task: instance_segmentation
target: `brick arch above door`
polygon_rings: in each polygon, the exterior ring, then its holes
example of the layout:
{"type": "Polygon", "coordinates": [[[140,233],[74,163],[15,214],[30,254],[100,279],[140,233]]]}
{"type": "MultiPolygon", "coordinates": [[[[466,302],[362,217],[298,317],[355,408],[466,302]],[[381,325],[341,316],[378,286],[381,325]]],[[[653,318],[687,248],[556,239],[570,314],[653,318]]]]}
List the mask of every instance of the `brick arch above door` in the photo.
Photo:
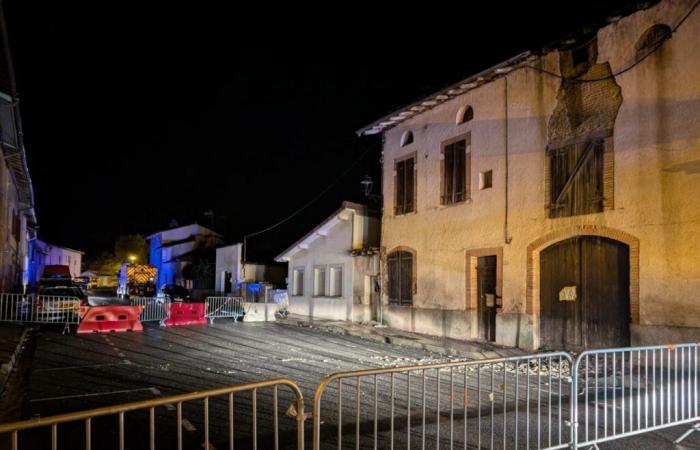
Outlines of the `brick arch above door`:
{"type": "Polygon", "coordinates": [[[526,297],[526,313],[532,315],[537,311],[539,314],[539,288],[540,272],[539,256],[541,251],[553,244],[571,238],[579,236],[597,236],[609,238],[626,244],[629,248],[630,311],[631,320],[633,324],[639,323],[640,310],[639,305],[639,239],[630,234],[620,230],[606,227],[591,225],[580,225],[559,230],[547,234],[530,243],[527,248],[527,274],[526,297]]]}

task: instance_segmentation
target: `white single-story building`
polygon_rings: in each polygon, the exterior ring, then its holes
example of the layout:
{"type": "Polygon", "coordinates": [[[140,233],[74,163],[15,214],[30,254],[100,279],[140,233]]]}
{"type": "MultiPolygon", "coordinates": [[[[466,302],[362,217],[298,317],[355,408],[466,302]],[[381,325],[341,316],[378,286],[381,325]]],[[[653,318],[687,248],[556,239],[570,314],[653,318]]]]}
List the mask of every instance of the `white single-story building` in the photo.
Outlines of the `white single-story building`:
{"type": "Polygon", "coordinates": [[[30,285],[36,283],[43,275],[45,266],[52,265],[63,265],[68,266],[72,277],[74,278],[80,276],[84,252],[65,247],[55,245],[47,243],[38,239],[36,239],[30,242],[30,262],[31,272],[29,276],[30,285]]]}
{"type": "Polygon", "coordinates": [[[286,274],[286,266],[274,263],[270,264],[243,261],[243,243],[237,243],[223,247],[216,248],[215,290],[219,293],[228,294],[238,292],[241,283],[248,283],[265,282],[274,285],[283,285],[286,274]]]}
{"type": "Polygon", "coordinates": [[[379,212],[375,213],[363,205],[348,202],[344,202],[340,208],[310,232],[276,257],[275,261],[288,263],[288,275],[289,313],[322,319],[362,321],[376,319],[379,296],[378,290],[380,225],[379,212]]]}

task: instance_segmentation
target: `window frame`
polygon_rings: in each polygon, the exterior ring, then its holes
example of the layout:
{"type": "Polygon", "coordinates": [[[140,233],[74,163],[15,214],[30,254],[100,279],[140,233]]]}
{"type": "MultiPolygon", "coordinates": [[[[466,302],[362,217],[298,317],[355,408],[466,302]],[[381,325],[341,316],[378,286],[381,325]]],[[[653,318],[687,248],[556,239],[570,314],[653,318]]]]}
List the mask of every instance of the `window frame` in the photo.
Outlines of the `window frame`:
{"type": "Polygon", "coordinates": [[[292,297],[303,297],[304,295],[305,281],[304,276],[305,278],[305,267],[293,267],[292,272],[292,297]],[[300,291],[299,288],[297,276],[298,272],[300,275],[301,287],[300,291]]]}
{"type": "Polygon", "coordinates": [[[440,206],[448,206],[470,202],[472,195],[471,183],[472,185],[471,162],[472,153],[471,144],[471,131],[444,141],[441,143],[440,162],[440,177],[441,181],[440,198],[440,206]],[[464,140],[464,178],[462,182],[464,191],[460,200],[456,198],[458,193],[455,187],[455,173],[459,170],[453,167],[451,177],[452,181],[451,186],[452,193],[448,193],[447,167],[448,163],[447,151],[448,147],[454,148],[455,145],[464,140]]]}
{"type": "Polygon", "coordinates": [[[465,124],[471,122],[474,118],[474,111],[472,105],[463,105],[458,111],[455,122],[459,125],[465,124]]]}
{"type": "Polygon", "coordinates": [[[328,266],[328,297],[339,298],[343,298],[344,280],[343,278],[344,274],[344,264],[333,264],[328,266]],[[336,292],[336,282],[338,275],[338,271],[340,274],[340,292],[336,292]]]}
{"type": "MultiPolygon", "coordinates": [[[[397,216],[415,213],[417,209],[417,152],[412,153],[395,159],[394,164],[393,176],[394,182],[394,215],[397,216]],[[408,205],[406,192],[405,181],[408,178],[404,175],[403,196],[404,200],[400,206],[399,203],[399,165],[402,164],[406,165],[407,162],[412,159],[413,161],[413,169],[411,177],[412,188],[411,195],[411,201],[410,205],[411,209],[407,209],[407,205],[408,205]]],[[[404,167],[404,174],[406,169],[404,167]]]]}
{"type": "Polygon", "coordinates": [[[417,290],[416,281],[416,251],[403,247],[398,247],[387,254],[387,294],[388,304],[394,306],[405,306],[412,307],[414,296],[417,290]],[[393,263],[397,264],[398,276],[392,277],[392,259],[397,258],[393,263]],[[397,282],[398,296],[392,295],[395,291],[392,282],[393,278],[397,282]],[[410,275],[404,275],[401,268],[410,267],[410,275]],[[410,256],[410,264],[404,266],[404,261],[402,257],[406,258],[406,255],[410,256]],[[404,288],[408,287],[408,296],[404,298],[404,288]]]}
{"type": "Polygon", "coordinates": [[[328,269],[326,265],[316,265],[313,269],[313,297],[326,297],[328,285],[327,280],[328,269]],[[319,289],[318,282],[319,278],[317,274],[323,272],[323,289],[321,290],[319,289]]]}

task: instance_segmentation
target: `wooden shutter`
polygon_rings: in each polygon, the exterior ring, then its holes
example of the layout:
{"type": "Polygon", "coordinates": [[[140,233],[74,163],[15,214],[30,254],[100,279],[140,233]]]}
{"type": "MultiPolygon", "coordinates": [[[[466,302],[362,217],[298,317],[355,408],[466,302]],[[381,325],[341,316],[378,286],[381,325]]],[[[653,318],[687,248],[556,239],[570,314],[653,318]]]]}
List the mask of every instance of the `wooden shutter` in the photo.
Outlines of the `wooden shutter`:
{"type": "Polygon", "coordinates": [[[399,292],[399,256],[398,252],[393,252],[388,257],[388,280],[389,302],[392,303],[399,303],[400,299],[399,292]]]}
{"type": "Polygon", "coordinates": [[[450,144],[444,147],[443,185],[442,204],[449,204],[453,202],[454,182],[454,173],[455,151],[454,153],[455,146],[454,144],[450,144]]]}
{"type": "Polygon", "coordinates": [[[405,186],[405,161],[400,161],[396,163],[396,174],[395,178],[396,182],[395,210],[395,214],[401,214],[404,212],[405,186]]]}
{"type": "Polygon", "coordinates": [[[455,173],[454,178],[455,179],[454,186],[454,194],[453,196],[454,202],[460,202],[465,200],[467,192],[466,189],[466,145],[465,141],[460,141],[454,144],[455,161],[454,168],[455,173]]]}
{"type": "Polygon", "coordinates": [[[405,179],[404,183],[405,187],[404,200],[404,208],[403,212],[406,213],[414,211],[415,181],[415,161],[414,157],[409,159],[405,160],[405,174],[404,172],[405,179]]]}
{"type": "Polygon", "coordinates": [[[603,210],[603,161],[604,143],[600,140],[596,140],[567,146],[549,151],[550,169],[550,217],[562,217],[599,212],[603,210]]]}
{"type": "Polygon", "coordinates": [[[388,288],[389,302],[393,304],[408,305],[412,305],[413,283],[413,256],[410,252],[404,251],[397,251],[392,253],[388,257],[388,288]]]}
{"type": "Polygon", "coordinates": [[[400,252],[400,276],[401,280],[400,285],[401,304],[412,305],[413,281],[413,262],[412,254],[408,252],[400,252]]]}
{"type": "Polygon", "coordinates": [[[465,139],[446,145],[443,150],[444,161],[443,162],[443,174],[441,204],[450,204],[464,201],[470,197],[470,153],[467,152],[467,140],[465,139]]]}

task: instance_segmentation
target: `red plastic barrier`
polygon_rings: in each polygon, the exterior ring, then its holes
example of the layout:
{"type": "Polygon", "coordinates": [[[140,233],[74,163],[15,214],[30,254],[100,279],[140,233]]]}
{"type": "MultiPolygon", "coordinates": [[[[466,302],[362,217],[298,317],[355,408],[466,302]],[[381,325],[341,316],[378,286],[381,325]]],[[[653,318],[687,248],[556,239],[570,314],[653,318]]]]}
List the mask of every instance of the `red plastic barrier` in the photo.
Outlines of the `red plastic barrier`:
{"type": "Polygon", "coordinates": [[[207,320],[205,316],[206,303],[190,303],[174,302],[169,305],[168,318],[162,323],[166,326],[174,326],[200,324],[206,324],[207,320]]]}
{"type": "Polygon", "coordinates": [[[143,309],[143,306],[99,306],[95,307],[90,307],[81,319],[76,333],[105,333],[125,331],[142,331],[143,327],[139,319],[139,317],[143,309]]]}

